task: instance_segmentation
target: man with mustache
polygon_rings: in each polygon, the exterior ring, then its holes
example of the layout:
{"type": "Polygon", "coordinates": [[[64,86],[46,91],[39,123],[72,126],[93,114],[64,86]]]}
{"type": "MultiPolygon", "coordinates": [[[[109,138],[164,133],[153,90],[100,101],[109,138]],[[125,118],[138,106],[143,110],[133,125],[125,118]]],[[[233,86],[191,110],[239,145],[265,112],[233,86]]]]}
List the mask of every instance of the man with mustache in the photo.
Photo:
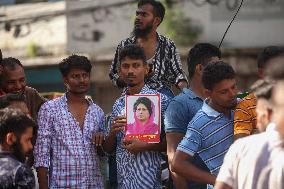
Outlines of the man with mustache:
{"type": "Polygon", "coordinates": [[[148,73],[149,69],[143,49],[137,45],[132,44],[124,47],[120,52],[120,56],[119,75],[127,85],[125,92],[118,98],[113,106],[113,108],[110,120],[111,126],[103,146],[105,151],[110,152],[116,151],[117,173],[118,189],[155,189],[162,188],[161,177],[161,152],[166,150],[166,143],[164,134],[161,135],[161,143],[148,143],[136,140],[124,141],[126,121],[125,112],[125,95],[146,94],[161,94],[161,116],[163,121],[163,115],[169,101],[169,99],[166,95],[158,93],[157,91],[150,88],[144,81],[145,77],[148,73]]]}
{"type": "Polygon", "coordinates": [[[115,56],[113,61],[111,67],[109,75],[114,84],[120,88],[122,88],[126,86],[125,82],[119,76],[119,70],[118,68],[120,64],[119,59],[120,61],[119,55],[122,48],[127,45],[132,44],[136,44],[140,46],[144,49],[146,57],[147,63],[149,64],[150,68],[148,76],[146,82],[151,88],[157,90],[162,93],[170,97],[173,97],[173,93],[170,89],[171,85],[175,85],[181,90],[188,85],[186,76],[183,70],[182,70],[180,58],[175,45],[171,40],[157,33],[158,26],[162,23],[165,13],[165,9],[161,2],[153,0],[140,0],[138,3],[138,8],[136,11],[136,15],[134,29],[132,33],[132,36],[120,42],[116,50],[115,56]]]}
{"type": "Polygon", "coordinates": [[[38,120],[39,128],[34,152],[35,160],[35,166],[38,172],[39,186],[41,189],[52,188],[72,188],[88,189],[90,188],[103,189],[103,180],[100,172],[98,150],[104,138],[104,114],[101,108],[94,103],[91,99],[86,97],[90,84],[90,74],[92,66],[87,57],[76,55],[71,55],[59,63],[59,68],[67,91],[64,96],[49,101],[42,105],[39,112],[38,120]]]}
{"type": "Polygon", "coordinates": [[[37,120],[37,116],[40,106],[47,100],[40,96],[39,94],[36,90],[26,85],[26,81],[24,68],[20,61],[17,59],[12,57],[8,57],[3,59],[1,65],[3,69],[2,73],[1,74],[1,79],[0,94],[4,95],[8,93],[21,93],[25,94],[26,98],[26,103],[32,117],[35,121],[37,120]]]}
{"type": "Polygon", "coordinates": [[[214,185],[215,181],[224,158],[225,154],[233,142],[233,121],[234,119],[233,110],[237,103],[237,89],[234,70],[229,64],[219,61],[220,62],[210,63],[204,69],[202,75],[202,83],[205,89],[205,94],[208,98],[204,102],[202,107],[191,120],[187,128],[186,135],[178,146],[172,164],[172,171],[185,178],[185,179],[207,184],[214,185]],[[199,155],[209,169],[210,173],[202,170],[191,163],[188,159],[193,157],[196,153],[199,155]]]}
{"type": "Polygon", "coordinates": [[[0,110],[0,174],[0,186],[2,189],[21,188],[31,189],[35,187],[35,179],[32,170],[28,166],[24,164],[27,156],[32,150],[33,146],[32,144],[33,130],[36,126],[35,122],[23,113],[18,110],[7,108],[0,110]]]}

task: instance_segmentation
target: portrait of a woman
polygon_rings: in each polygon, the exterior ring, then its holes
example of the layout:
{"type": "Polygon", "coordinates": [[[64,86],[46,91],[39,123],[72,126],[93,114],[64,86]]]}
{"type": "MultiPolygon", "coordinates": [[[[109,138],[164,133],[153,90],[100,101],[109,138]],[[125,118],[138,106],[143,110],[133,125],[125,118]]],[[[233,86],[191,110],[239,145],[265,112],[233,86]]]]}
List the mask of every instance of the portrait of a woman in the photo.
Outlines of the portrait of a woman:
{"type": "Polygon", "coordinates": [[[134,118],[134,123],[132,123],[127,125],[126,134],[158,134],[159,132],[159,126],[154,122],[155,114],[155,106],[154,104],[149,98],[145,97],[139,97],[135,102],[133,106],[134,118]]]}

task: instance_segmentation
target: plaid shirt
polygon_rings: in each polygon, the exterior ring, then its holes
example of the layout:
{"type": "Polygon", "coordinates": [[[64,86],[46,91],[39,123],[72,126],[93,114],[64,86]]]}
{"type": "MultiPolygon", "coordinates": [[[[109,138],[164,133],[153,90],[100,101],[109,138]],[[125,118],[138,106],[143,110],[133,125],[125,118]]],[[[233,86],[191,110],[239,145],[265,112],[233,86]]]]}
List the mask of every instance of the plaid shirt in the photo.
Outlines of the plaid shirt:
{"type": "MultiPolygon", "coordinates": [[[[151,64],[152,71],[146,81],[146,85],[147,84],[153,89],[157,90],[161,89],[163,85],[167,86],[171,86],[173,84],[177,84],[181,80],[187,80],[186,74],[182,69],[181,63],[180,56],[173,41],[157,33],[158,37],[158,46],[156,50],[155,54],[152,60],[152,66],[151,64]]],[[[127,45],[131,44],[135,44],[137,39],[135,36],[126,39],[120,42],[116,50],[114,59],[111,66],[109,76],[113,83],[117,86],[117,80],[119,77],[118,73],[119,61],[119,55],[122,48],[127,45]]]]}
{"type": "Polygon", "coordinates": [[[38,135],[34,151],[35,161],[35,167],[44,167],[49,168],[49,188],[103,188],[103,181],[100,173],[99,160],[95,147],[92,143],[92,136],[97,132],[101,131],[105,132],[104,127],[104,114],[100,107],[91,102],[86,113],[83,130],[81,130],[79,124],[68,110],[66,94],[65,95],[56,99],[46,102],[40,109],[38,119],[39,128],[38,135]]]}

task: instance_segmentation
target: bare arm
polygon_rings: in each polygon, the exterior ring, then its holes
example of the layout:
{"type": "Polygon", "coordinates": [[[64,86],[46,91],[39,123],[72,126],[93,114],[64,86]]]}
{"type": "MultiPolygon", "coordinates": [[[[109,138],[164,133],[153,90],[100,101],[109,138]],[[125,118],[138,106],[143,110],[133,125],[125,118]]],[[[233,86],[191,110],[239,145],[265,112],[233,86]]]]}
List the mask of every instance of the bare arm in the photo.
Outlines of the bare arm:
{"type": "Polygon", "coordinates": [[[123,130],[126,124],[126,120],[125,116],[118,116],[113,119],[109,134],[108,135],[105,140],[103,144],[103,148],[106,152],[110,153],[114,151],[116,142],[116,137],[117,133],[123,130]]]}
{"type": "Polygon", "coordinates": [[[37,168],[37,172],[39,187],[41,189],[48,189],[48,176],[47,178],[48,173],[48,169],[44,167],[39,167],[37,168]]]}
{"type": "Polygon", "coordinates": [[[225,183],[217,181],[215,186],[214,189],[234,189],[225,183]]]}
{"type": "Polygon", "coordinates": [[[172,171],[172,164],[174,156],[174,154],[178,145],[184,136],[184,134],[180,133],[166,133],[167,145],[167,153],[169,166],[170,172],[176,188],[181,189],[185,189],[187,188],[187,184],[185,179],[179,175],[172,171]]]}
{"type": "Polygon", "coordinates": [[[200,169],[193,165],[188,159],[193,157],[181,151],[177,150],[174,157],[172,165],[172,171],[182,176],[188,180],[192,180],[198,182],[205,183],[213,185],[215,184],[216,177],[207,172],[200,169]]]}

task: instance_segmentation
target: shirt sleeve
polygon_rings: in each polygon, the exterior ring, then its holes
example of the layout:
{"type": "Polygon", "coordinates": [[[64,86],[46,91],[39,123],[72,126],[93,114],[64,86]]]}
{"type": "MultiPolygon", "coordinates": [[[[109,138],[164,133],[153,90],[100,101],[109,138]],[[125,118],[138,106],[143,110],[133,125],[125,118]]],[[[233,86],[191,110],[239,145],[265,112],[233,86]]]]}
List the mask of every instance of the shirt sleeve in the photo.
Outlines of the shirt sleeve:
{"type": "Polygon", "coordinates": [[[171,82],[177,85],[178,84],[180,80],[184,80],[188,82],[188,80],[184,71],[183,72],[180,56],[176,48],[175,44],[171,41],[171,53],[169,53],[170,59],[169,70],[174,77],[174,81],[171,82]]]}
{"type": "Polygon", "coordinates": [[[29,167],[25,166],[20,166],[17,170],[15,177],[15,182],[16,188],[27,189],[31,189],[35,188],[35,179],[34,175],[32,171],[29,167]]]}
{"type": "Polygon", "coordinates": [[[105,134],[107,133],[107,126],[105,124],[105,116],[103,110],[100,108],[99,108],[97,113],[98,121],[99,130],[105,134]]]}
{"type": "Polygon", "coordinates": [[[166,133],[174,132],[175,133],[180,133],[185,134],[187,129],[187,126],[189,122],[186,118],[185,111],[182,104],[181,103],[174,100],[170,102],[165,113],[165,129],[166,133]]]}
{"type": "Polygon", "coordinates": [[[245,134],[249,135],[252,133],[253,129],[253,116],[249,110],[249,107],[245,100],[242,100],[237,106],[235,110],[234,117],[234,135],[239,134],[245,134]]]}
{"type": "Polygon", "coordinates": [[[190,122],[187,128],[187,131],[185,136],[180,143],[177,148],[177,150],[181,151],[189,155],[194,156],[199,150],[201,146],[202,140],[202,135],[200,131],[193,126],[192,122],[190,122]]]}
{"type": "Polygon", "coordinates": [[[116,49],[114,58],[112,62],[109,74],[109,77],[114,85],[117,86],[117,81],[119,77],[118,72],[119,60],[119,56],[120,50],[122,46],[121,42],[117,47],[116,49]]]}
{"type": "Polygon", "coordinates": [[[36,144],[34,148],[35,166],[36,167],[44,167],[48,168],[49,166],[50,155],[51,141],[51,128],[53,124],[52,121],[52,117],[51,108],[47,105],[49,104],[43,104],[41,108],[40,109],[38,117],[38,131],[37,135],[36,144]]]}
{"type": "Polygon", "coordinates": [[[230,186],[233,187],[233,185],[235,182],[235,175],[237,174],[236,171],[238,169],[234,168],[239,164],[239,160],[238,155],[237,157],[238,152],[237,150],[241,148],[239,141],[236,141],[229,149],[225,156],[223,163],[220,169],[219,173],[217,177],[217,181],[225,183],[230,186]]]}

